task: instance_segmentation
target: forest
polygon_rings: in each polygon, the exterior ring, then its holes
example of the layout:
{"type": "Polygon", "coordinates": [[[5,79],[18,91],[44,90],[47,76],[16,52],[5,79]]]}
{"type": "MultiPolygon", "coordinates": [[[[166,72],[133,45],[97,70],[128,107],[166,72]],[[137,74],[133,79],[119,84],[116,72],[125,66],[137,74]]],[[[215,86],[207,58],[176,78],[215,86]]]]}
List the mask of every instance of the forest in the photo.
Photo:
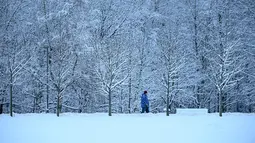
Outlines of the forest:
{"type": "Polygon", "coordinates": [[[219,112],[219,116],[226,112],[241,112],[248,113],[255,112],[255,0],[0,0],[0,112],[7,113],[11,116],[15,113],[54,113],[58,116],[64,112],[87,113],[105,112],[110,116],[115,113],[140,113],[140,98],[143,91],[147,90],[150,103],[150,112],[155,113],[164,112],[168,115],[175,112],[176,108],[207,108],[210,113],[219,112]]]}

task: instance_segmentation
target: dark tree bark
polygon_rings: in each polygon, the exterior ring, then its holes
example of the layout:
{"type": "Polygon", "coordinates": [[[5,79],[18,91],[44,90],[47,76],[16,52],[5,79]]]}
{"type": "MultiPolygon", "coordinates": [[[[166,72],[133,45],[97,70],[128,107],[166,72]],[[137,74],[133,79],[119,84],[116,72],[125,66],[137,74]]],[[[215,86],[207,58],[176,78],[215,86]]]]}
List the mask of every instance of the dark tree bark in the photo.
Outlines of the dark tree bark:
{"type": "Polygon", "coordinates": [[[112,116],[112,104],[111,106],[112,98],[111,100],[112,96],[112,94],[111,96],[112,92],[110,88],[109,87],[108,100],[109,106],[108,115],[111,116],[112,116]]]}

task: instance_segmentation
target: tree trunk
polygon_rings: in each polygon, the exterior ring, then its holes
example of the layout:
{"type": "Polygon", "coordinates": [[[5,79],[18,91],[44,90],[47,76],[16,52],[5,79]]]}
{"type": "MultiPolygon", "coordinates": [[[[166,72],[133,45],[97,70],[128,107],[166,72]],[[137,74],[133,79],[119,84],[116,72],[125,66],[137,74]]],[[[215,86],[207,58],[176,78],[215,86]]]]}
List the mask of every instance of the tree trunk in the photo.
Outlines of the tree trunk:
{"type": "Polygon", "coordinates": [[[222,117],[223,108],[222,95],[222,90],[220,90],[219,93],[219,116],[222,117]]]}
{"type": "Polygon", "coordinates": [[[128,112],[131,113],[131,95],[132,93],[131,94],[132,90],[132,82],[131,71],[132,61],[131,57],[132,59],[131,55],[132,53],[130,49],[129,51],[129,86],[128,84],[129,89],[129,93],[128,106],[128,112]]]}
{"type": "Polygon", "coordinates": [[[11,76],[9,77],[11,77],[10,82],[10,116],[13,117],[13,76],[11,72],[11,76]]]}
{"type": "Polygon", "coordinates": [[[35,113],[36,108],[35,110],[36,106],[36,98],[34,98],[34,102],[33,105],[34,103],[32,113],[35,113]]]}
{"type": "Polygon", "coordinates": [[[49,82],[49,47],[47,47],[47,72],[46,70],[47,74],[47,80],[46,95],[46,113],[50,112],[49,111],[49,84],[48,86],[49,82]]]}
{"type": "MultiPolygon", "coordinates": [[[[46,70],[47,74],[46,81],[47,79],[46,83],[47,81],[46,94],[46,113],[50,112],[49,111],[49,84],[48,86],[49,82],[49,48],[51,47],[50,45],[49,34],[49,30],[46,20],[45,22],[45,26],[47,35],[47,39],[48,45],[46,49],[46,55],[47,59],[46,63],[47,61],[46,67],[47,65],[46,69],[47,68],[46,70]]],[[[46,4],[46,0],[43,1],[43,5],[45,20],[47,16],[46,4]]]]}
{"type": "Polygon", "coordinates": [[[110,116],[112,116],[112,112],[111,101],[111,89],[109,89],[109,95],[108,93],[109,98],[108,96],[109,100],[108,98],[109,103],[109,107],[108,114],[110,116]]]}
{"type": "Polygon", "coordinates": [[[130,74],[129,83],[129,96],[128,99],[129,97],[128,102],[128,112],[131,113],[131,76],[130,74]]]}
{"type": "MultiPolygon", "coordinates": [[[[194,23],[194,46],[196,57],[196,59],[199,65],[201,64],[200,59],[199,51],[198,46],[198,21],[197,23],[198,19],[197,21],[198,17],[197,6],[197,1],[195,0],[194,3],[194,14],[193,18],[194,22],[193,25],[194,23]]],[[[200,83],[197,83],[195,86],[195,96],[197,99],[197,105],[194,105],[198,108],[200,108],[200,83]]],[[[198,72],[202,69],[198,68],[197,67],[197,72],[198,72]]]]}
{"type": "Polygon", "coordinates": [[[170,76],[168,72],[167,83],[167,96],[166,101],[167,99],[166,104],[166,116],[169,116],[169,101],[170,87],[170,76]]]}
{"type": "Polygon", "coordinates": [[[166,111],[166,116],[169,116],[169,94],[168,92],[167,98],[166,111]]]}
{"type": "Polygon", "coordinates": [[[57,117],[59,117],[60,111],[60,93],[58,93],[57,102],[57,117]]]}
{"type": "Polygon", "coordinates": [[[196,0],[195,0],[194,4],[195,2],[194,11],[194,18],[193,16],[194,22],[194,44],[195,48],[196,56],[198,56],[198,41],[197,36],[198,38],[197,34],[198,36],[198,30],[197,15],[197,4],[196,0]]]}
{"type": "Polygon", "coordinates": [[[224,80],[223,77],[224,79],[223,73],[224,75],[224,62],[222,58],[223,58],[224,54],[224,47],[222,41],[223,37],[222,24],[222,17],[221,13],[218,13],[218,17],[219,27],[220,28],[219,31],[219,39],[220,37],[219,41],[220,55],[221,59],[220,60],[221,69],[220,70],[220,80],[219,84],[220,82],[219,89],[220,87],[219,92],[219,116],[222,117],[223,108],[223,104],[222,99],[223,101],[222,97],[223,95],[223,91],[224,83],[223,85],[224,80]]]}

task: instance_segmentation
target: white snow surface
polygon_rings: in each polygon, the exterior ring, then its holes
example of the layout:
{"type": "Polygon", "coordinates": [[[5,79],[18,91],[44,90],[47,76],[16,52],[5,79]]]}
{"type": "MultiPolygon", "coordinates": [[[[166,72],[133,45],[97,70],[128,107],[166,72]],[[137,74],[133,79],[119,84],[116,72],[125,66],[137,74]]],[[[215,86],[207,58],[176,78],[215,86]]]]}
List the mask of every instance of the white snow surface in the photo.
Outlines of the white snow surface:
{"type": "Polygon", "coordinates": [[[97,113],[95,114],[82,114],[66,113],[57,118],[55,114],[15,114],[15,117],[9,117],[9,115],[0,115],[0,143],[255,143],[255,114],[226,113],[220,118],[218,114],[196,115],[171,115],[168,117],[163,114],[113,114],[112,118],[104,114],[97,113]]]}

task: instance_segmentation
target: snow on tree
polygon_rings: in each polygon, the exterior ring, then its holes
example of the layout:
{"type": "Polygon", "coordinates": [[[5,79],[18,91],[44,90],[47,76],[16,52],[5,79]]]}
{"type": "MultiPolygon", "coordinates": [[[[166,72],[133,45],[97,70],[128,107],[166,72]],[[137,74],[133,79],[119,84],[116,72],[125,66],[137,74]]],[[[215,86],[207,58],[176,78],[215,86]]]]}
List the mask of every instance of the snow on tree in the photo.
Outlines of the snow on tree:
{"type": "Polygon", "coordinates": [[[212,0],[207,1],[197,0],[135,0],[99,0],[95,1],[91,0],[52,1],[48,0],[35,1],[29,0],[1,0],[0,5],[0,79],[0,101],[4,113],[10,112],[9,104],[12,98],[14,112],[24,113],[31,112],[48,112],[52,113],[69,112],[107,112],[110,116],[112,112],[125,113],[140,112],[140,96],[144,90],[148,90],[148,95],[150,102],[150,108],[152,112],[163,112],[165,108],[169,108],[172,114],[176,108],[208,108],[208,112],[238,112],[255,112],[254,95],[255,74],[254,59],[255,50],[254,5],[253,0],[226,1],[212,0]],[[169,99],[170,106],[166,105],[169,99]]]}

